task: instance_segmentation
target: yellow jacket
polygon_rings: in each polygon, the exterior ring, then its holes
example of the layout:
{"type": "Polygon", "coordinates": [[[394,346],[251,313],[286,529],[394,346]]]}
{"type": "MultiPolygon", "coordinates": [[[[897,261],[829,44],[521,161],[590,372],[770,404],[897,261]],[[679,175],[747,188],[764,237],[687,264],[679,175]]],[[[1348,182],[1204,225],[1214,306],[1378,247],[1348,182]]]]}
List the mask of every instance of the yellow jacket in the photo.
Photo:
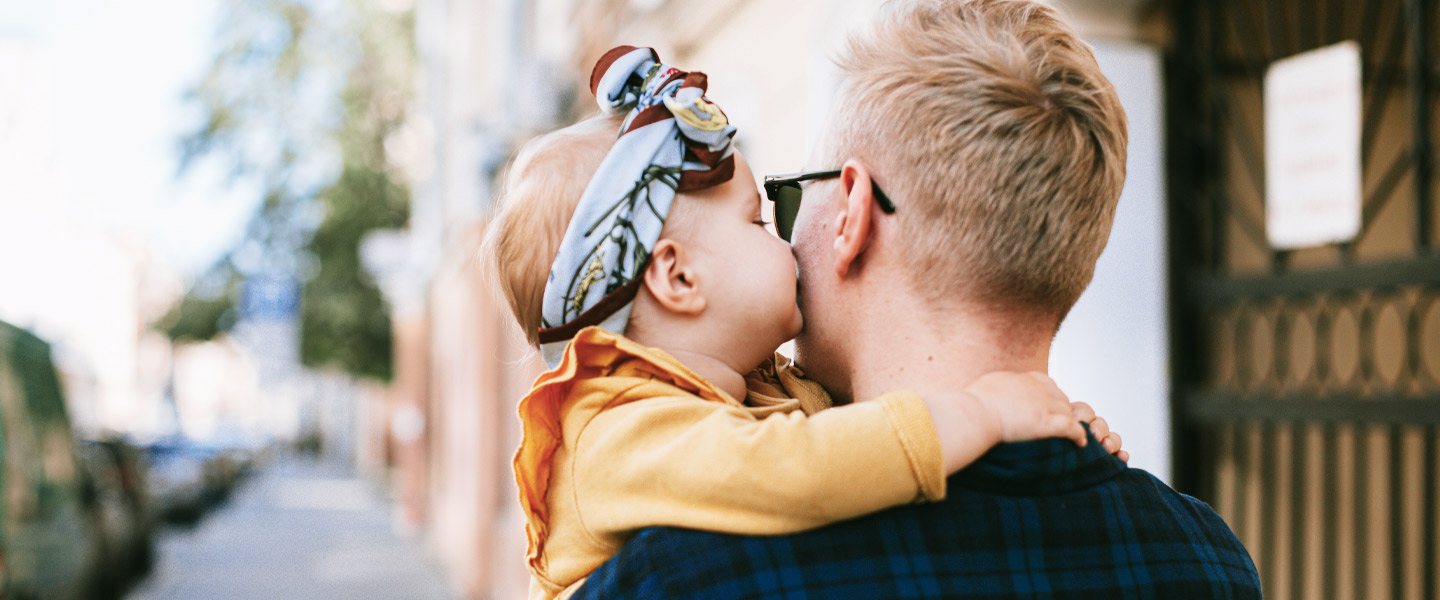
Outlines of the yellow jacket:
{"type": "Polygon", "coordinates": [[[656,525],[754,535],[781,535],[809,529],[905,503],[944,498],[945,476],[938,436],[923,401],[913,393],[901,392],[812,415],[831,404],[823,389],[782,360],[750,376],[747,407],[663,352],[594,327],[580,331],[555,369],[541,375],[519,405],[524,435],[514,463],[527,530],[532,600],[567,596],[640,529],[656,525]]]}

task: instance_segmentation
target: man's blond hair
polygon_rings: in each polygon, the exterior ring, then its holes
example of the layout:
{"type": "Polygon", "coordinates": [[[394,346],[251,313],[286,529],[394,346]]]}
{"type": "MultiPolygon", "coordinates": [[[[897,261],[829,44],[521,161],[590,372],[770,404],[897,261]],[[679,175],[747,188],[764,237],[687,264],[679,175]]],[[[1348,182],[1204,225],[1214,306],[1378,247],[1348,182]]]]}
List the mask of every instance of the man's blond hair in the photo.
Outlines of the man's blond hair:
{"type": "Polygon", "coordinates": [[[909,260],[915,288],[934,304],[945,306],[960,297],[1011,307],[1019,306],[1063,318],[1087,286],[1107,240],[1125,175],[1127,122],[1115,90],[1101,72],[1091,50],[1053,8],[1031,0],[895,0],[886,4],[875,22],[850,38],[838,61],[844,75],[830,134],[832,160],[857,157],[871,167],[877,182],[895,201],[902,233],[896,241],[909,260]]]}
{"type": "Polygon", "coordinates": [[[499,286],[531,346],[538,346],[538,332],[542,319],[544,290],[551,267],[572,216],[587,185],[615,141],[621,120],[617,117],[594,117],[533,139],[520,150],[507,175],[496,215],[490,223],[481,253],[482,259],[491,263],[499,286]]]}

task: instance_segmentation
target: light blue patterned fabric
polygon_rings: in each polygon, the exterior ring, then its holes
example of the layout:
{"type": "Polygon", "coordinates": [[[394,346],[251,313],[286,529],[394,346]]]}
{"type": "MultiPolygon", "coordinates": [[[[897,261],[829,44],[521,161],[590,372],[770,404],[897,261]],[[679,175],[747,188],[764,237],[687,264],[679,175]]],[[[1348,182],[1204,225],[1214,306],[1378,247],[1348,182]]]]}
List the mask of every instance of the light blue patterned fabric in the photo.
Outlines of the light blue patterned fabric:
{"type": "Polygon", "coordinates": [[[556,367],[567,343],[582,328],[595,325],[623,335],[643,273],[677,193],[707,188],[729,180],[734,171],[732,141],[735,131],[722,111],[704,97],[707,82],[703,73],[689,73],[661,63],[653,49],[622,46],[605,53],[592,74],[592,89],[602,110],[609,114],[626,114],[618,138],[584,191],[554,260],[544,294],[540,338],[542,354],[550,368],[556,367]]]}

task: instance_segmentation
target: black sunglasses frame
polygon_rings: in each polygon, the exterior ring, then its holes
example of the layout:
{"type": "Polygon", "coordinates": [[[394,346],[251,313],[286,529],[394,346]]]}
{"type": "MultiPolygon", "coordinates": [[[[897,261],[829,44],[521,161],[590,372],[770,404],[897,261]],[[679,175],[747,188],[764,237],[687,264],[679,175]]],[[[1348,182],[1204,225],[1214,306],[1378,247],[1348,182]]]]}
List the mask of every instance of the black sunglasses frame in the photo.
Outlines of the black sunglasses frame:
{"type": "MultiPolygon", "coordinates": [[[[764,178],[763,185],[767,198],[775,204],[775,221],[777,234],[786,241],[790,241],[795,215],[798,211],[802,188],[801,183],[805,181],[830,179],[841,176],[842,170],[837,169],[768,176],[764,178]],[[794,190],[795,196],[793,202],[781,199],[781,192],[787,188],[794,190]],[[786,204],[786,214],[782,215],[782,201],[786,204]]],[[[894,214],[897,208],[872,178],[872,192],[881,210],[887,214],[894,214]]]]}

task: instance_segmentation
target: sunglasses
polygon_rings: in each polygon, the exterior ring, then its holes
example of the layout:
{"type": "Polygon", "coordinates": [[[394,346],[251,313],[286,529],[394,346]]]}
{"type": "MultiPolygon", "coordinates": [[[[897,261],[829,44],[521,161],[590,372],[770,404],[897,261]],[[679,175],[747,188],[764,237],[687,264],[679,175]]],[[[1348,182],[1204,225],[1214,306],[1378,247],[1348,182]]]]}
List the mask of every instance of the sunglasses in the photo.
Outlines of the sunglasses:
{"type": "MultiPolygon", "coordinates": [[[[784,175],[765,176],[763,184],[767,197],[774,203],[774,219],[777,235],[787,242],[791,241],[791,236],[803,193],[802,182],[835,178],[840,176],[842,170],[826,170],[784,175]]],[[[897,208],[872,179],[872,191],[882,211],[888,214],[894,214],[897,208]]]]}

